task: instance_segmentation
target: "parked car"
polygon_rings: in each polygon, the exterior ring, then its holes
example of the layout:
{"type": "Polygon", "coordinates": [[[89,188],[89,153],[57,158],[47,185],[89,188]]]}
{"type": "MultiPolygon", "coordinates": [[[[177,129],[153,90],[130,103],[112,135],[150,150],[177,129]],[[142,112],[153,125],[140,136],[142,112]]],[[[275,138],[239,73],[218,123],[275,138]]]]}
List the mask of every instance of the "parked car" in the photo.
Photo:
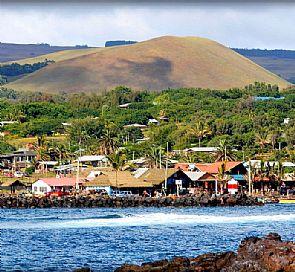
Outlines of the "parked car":
{"type": "Polygon", "coordinates": [[[52,191],[45,194],[46,197],[54,196],[59,197],[67,195],[69,195],[69,192],[56,191],[52,191]]]}
{"type": "Polygon", "coordinates": [[[24,173],[20,171],[15,171],[14,173],[14,177],[20,178],[24,176],[24,173]]]}
{"type": "Polygon", "coordinates": [[[6,172],[6,171],[2,174],[6,177],[10,177],[10,178],[14,177],[13,173],[11,172],[6,172]]]}
{"type": "Polygon", "coordinates": [[[134,194],[130,191],[113,191],[111,195],[113,196],[120,197],[125,197],[134,196],[134,194]]]}

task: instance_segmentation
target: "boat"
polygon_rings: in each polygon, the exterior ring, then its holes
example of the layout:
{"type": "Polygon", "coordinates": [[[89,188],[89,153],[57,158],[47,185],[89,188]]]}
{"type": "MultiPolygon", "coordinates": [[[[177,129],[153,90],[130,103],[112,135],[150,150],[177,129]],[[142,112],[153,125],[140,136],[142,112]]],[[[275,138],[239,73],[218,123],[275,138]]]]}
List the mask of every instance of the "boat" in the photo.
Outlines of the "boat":
{"type": "Polygon", "coordinates": [[[279,200],[279,204],[295,204],[295,198],[290,199],[286,198],[282,198],[280,199],[279,200]]]}

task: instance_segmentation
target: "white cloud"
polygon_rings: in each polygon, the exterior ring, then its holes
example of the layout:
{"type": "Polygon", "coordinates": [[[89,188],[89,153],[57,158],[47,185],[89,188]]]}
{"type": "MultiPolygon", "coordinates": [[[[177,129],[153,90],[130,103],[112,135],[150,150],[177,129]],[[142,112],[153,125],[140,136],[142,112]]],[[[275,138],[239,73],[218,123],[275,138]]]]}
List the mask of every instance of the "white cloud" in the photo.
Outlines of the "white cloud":
{"type": "Polygon", "coordinates": [[[2,42],[31,43],[46,42],[52,44],[65,45],[86,44],[94,46],[102,46],[106,40],[114,39],[143,40],[163,35],[173,35],[186,36],[191,35],[211,38],[231,47],[270,48],[286,48],[295,49],[295,37],[293,27],[295,23],[295,4],[266,6],[262,5],[221,5],[217,6],[207,5],[185,6],[169,4],[157,6],[129,6],[125,5],[121,7],[117,5],[101,6],[93,4],[81,5],[44,5],[40,6],[32,5],[2,5],[0,12],[1,21],[0,30],[2,42]]]}

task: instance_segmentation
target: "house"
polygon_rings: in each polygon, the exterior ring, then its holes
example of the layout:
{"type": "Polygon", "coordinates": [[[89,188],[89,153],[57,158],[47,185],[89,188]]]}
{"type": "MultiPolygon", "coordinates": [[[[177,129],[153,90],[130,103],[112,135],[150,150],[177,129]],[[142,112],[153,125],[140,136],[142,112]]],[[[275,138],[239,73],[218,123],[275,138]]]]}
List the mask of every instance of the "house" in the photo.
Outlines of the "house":
{"type": "Polygon", "coordinates": [[[167,194],[188,193],[189,189],[193,186],[192,180],[182,171],[180,170],[176,170],[173,168],[164,169],[154,168],[147,169],[149,170],[143,172],[142,175],[138,175],[137,178],[142,181],[145,182],[151,183],[153,188],[157,190],[161,190],[167,186],[167,194]]]}
{"type": "Polygon", "coordinates": [[[118,189],[122,191],[130,191],[135,194],[141,194],[145,190],[154,186],[150,182],[146,182],[136,178],[128,171],[102,171],[99,175],[94,178],[88,179],[86,178],[82,186],[87,190],[104,190],[111,194],[113,190],[118,189]]]}
{"type": "Polygon", "coordinates": [[[87,177],[86,181],[84,181],[83,186],[86,191],[106,191],[108,195],[111,195],[112,191],[112,186],[110,180],[107,175],[100,172],[99,174],[94,176],[95,177],[87,177]]]}
{"type": "Polygon", "coordinates": [[[158,125],[161,123],[159,121],[153,118],[148,120],[148,124],[158,125]]]}
{"type": "Polygon", "coordinates": [[[125,128],[136,128],[143,129],[147,128],[147,126],[142,124],[134,123],[135,124],[131,124],[123,126],[125,128]]]}
{"type": "Polygon", "coordinates": [[[12,181],[5,181],[5,182],[1,184],[1,189],[8,190],[10,190],[11,193],[16,193],[16,191],[22,191],[27,189],[27,188],[26,184],[19,180],[14,180],[12,181]]]}
{"type": "Polygon", "coordinates": [[[16,121],[0,121],[0,127],[4,127],[2,126],[13,124],[18,122],[16,121]]]}
{"type": "Polygon", "coordinates": [[[54,171],[54,167],[58,165],[58,161],[40,161],[38,162],[39,166],[39,171],[43,172],[41,173],[52,171],[54,171]]]}
{"type": "Polygon", "coordinates": [[[32,161],[36,159],[36,153],[37,152],[24,149],[20,149],[17,151],[13,152],[9,154],[4,155],[0,155],[0,163],[6,167],[7,168],[12,168],[16,169],[25,168],[27,167],[27,165],[32,163],[32,161]]]}
{"type": "Polygon", "coordinates": [[[247,186],[247,170],[242,162],[236,161],[238,162],[227,161],[229,162],[200,163],[179,163],[175,165],[175,169],[180,169],[184,171],[202,172],[207,174],[200,177],[199,182],[203,181],[203,187],[211,191],[213,188],[217,189],[217,185],[216,183],[220,178],[220,170],[223,164],[224,166],[224,177],[221,178],[227,180],[234,179],[239,182],[239,186],[247,186]]]}
{"type": "MultiPolygon", "coordinates": [[[[76,177],[55,177],[51,178],[41,178],[32,184],[32,193],[35,194],[45,194],[49,192],[59,191],[68,192],[74,190],[76,187],[76,177]]],[[[80,186],[83,182],[79,180],[78,185],[80,186]]]]}
{"type": "Polygon", "coordinates": [[[218,148],[216,147],[189,147],[191,148],[187,148],[182,151],[187,152],[199,152],[210,153],[214,153],[218,151],[218,148]]]}
{"type": "Polygon", "coordinates": [[[78,161],[81,163],[91,163],[92,166],[97,167],[107,167],[109,165],[107,157],[104,155],[86,155],[78,158],[78,161]]]}

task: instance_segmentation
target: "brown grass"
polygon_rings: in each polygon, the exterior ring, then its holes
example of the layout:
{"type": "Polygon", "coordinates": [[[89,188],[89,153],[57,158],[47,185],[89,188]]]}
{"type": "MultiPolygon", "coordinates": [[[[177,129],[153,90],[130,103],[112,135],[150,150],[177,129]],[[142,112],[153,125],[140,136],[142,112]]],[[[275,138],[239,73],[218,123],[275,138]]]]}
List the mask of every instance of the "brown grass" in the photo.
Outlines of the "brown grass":
{"type": "Polygon", "coordinates": [[[91,91],[99,91],[108,90],[119,85],[125,85],[135,89],[159,90],[167,88],[194,87],[221,89],[226,89],[234,87],[242,87],[256,81],[278,84],[282,88],[286,88],[289,83],[228,48],[211,40],[194,37],[185,37],[185,38],[165,36],[136,44],[125,46],[96,49],[96,52],[70,59],[64,60],[48,66],[34,73],[8,85],[8,87],[23,91],[40,91],[55,92],[64,91],[68,92],[91,91]]]}
{"type": "MultiPolygon", "coordinates": [[[[28,137],[24,138],[13,138],[7,139],[7,142],[17,148],[22,148],[29,144],[35,144],[37,141],[37,137],[28,137]]],[[[62,143],[66,140],[66,136],[62,135],[58,136],[48,136],[45,138],[47,142],[48,141],[52,141],[60,143],[62,143]]]]}

